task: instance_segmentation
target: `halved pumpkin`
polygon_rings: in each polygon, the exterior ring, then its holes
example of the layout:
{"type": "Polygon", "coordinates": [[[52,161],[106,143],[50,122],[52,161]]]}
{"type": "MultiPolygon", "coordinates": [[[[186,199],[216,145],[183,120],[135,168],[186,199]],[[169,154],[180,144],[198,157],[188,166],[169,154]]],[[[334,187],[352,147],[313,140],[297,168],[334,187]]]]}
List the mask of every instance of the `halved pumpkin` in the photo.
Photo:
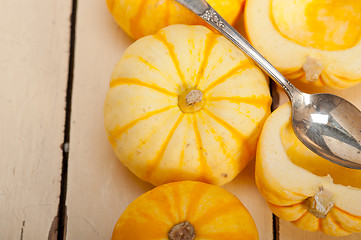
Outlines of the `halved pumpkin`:
{"type": "Polygon", "coordinates": [[[267,120],[262,131],[257,150],[256,165],[256,184],[273,212],[282,219],[290,221],[300,228],[311,231],[321,231],[330,235],[341,236],[350,234],[354,232],[361,232],[361,171],[342,167],[323,159],[306,148],[298,139],[294,133],[290,122],[291,112],[291,104],[287,103],[273,112],[267,120]]]}
{"type": "Polygon", "coordinates": [[[347,0],[250,0],[246,2],[245,13],[245,21],[248,38],[254,46],[258,50],[290,80],[300,80],[318,86],[329,86],[335,88],[345,88],[353,86],[361,81],[361,1],[347,0]]]}

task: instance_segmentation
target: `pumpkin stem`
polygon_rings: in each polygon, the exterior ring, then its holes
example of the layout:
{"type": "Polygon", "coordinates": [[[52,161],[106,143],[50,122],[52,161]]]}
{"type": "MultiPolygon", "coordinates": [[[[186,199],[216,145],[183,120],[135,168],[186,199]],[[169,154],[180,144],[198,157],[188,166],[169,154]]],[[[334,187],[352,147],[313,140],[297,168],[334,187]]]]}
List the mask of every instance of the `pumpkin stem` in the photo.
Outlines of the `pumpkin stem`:
{"type": "Polygon", "coordinates": [[[195,230],[192,224],[191,225],[188,221],[184,221],[184,222],[177,224],[171,229],[168,235],[169,239],[170,240],[191,240],[195,239],[196,233],[195,235],[195,230]]]}
{"type": "Polygon", "coordinates": [[[186,96],[186,101],[187,105],[196,105],[194,104],[198,103],[202,101],[203,93],[201,91],[194,89],[196,90],[193,90],[189,91],[189,92],[186,96]]]}
{"type": "Polygon", "coordinates": [[[304,71],[306,76],[306,80],[312,82],[316,81],[319,77],[321,74],[323,70],[323,68],[319,60],[309,56],[308,55],[305,64],[304,62],[303,69],[304,71]]]}
{"type": "Polygon", "coordinates": [[[327,215],[329,211],[333,208],[334,204],[332,201],[332,194],[326,190],[322,187],[320,187],[320,191],[314,196],[313,197],[309,197],[306,201],[307,208],[309,212],[318,218],[326,218],[327,215]]]}
{"type": "Polygon", "coordinates": [[[205,101],[202,91],[196,88],[190,88],[185,91],[179,96],[178,101],[178,105],[182,112],[187,113],[194,113],[199,111],[203,108],[205,101]]]}

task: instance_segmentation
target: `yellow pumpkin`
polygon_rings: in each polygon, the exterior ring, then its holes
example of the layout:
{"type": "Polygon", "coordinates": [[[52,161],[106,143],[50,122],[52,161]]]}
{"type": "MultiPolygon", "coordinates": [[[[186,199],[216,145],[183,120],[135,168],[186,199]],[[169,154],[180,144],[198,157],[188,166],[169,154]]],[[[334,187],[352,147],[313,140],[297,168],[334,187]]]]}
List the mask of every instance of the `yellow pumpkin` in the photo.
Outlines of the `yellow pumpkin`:
{"type": "Polygon", "coordinates": [[[292,1],[286,0],[248,0],[245,9],[245,20],[248,38],[254,46],[258,50],[290,80],[301,81],[314,86],[327,86],[335,88],[347,88],[361,82],[361,1],[349,0],[296,0],[292,1]]]}
{"type": "Polygon", "coordinates": [[[238,198],[222,188],[204,183],[188,181],[171,183],[157,187],[139,197],[130,204],[121,215],[114,228],[112,240],[143,240],[150,239],[189,240],[195,239],[210,240],[218,239],[231,240],[254,240],[258,239],[258,234],[256,226],[250,214],[238,198]]]}
{"type": "MultiPolygon", "coordinates": [[[[200,25],[207,25],[204,21],[174,0],[106,0],[108,8],[118,25],[130,36],[135,39],[154,34],[166,26],[175,24],[200,25]]],[[[230,23],[235,23],[242,11],[245,0],[208,0],[209,4],[213,7],[230,23]]]]}
{"type": "Polygon", "coordinates": [[[151,36],[140,39],[130,46],[114,69],[111,77],[110,88],[106,96],[104,108],[105,125],[109,140],[116,154],[123,164],[140,178],[155,185],[182,180],[197,180],[219,185],[229,182],[238,174],[255,155],[256,144],[263,124],[270,111],[271,99],[267,80],[262,72],[242,52],[223,37],[215,34],[205,27],[201,26],[172,25],[151,36]]]}
{"type": "Polygon", "coordinates": [[[256,167],[256,184],[273,212],[282,219],[290,221],[300,228],[310,231],[321,231],[329,235],[342,236],[361,231],[361,171],[343,167],[330,162],[320,157],[309,150],[300,142],[294,133],[290,122],[291,112],[291,104],[287,103],[273,112],[267,120],[262,131],[257,150],[256,167]]]}

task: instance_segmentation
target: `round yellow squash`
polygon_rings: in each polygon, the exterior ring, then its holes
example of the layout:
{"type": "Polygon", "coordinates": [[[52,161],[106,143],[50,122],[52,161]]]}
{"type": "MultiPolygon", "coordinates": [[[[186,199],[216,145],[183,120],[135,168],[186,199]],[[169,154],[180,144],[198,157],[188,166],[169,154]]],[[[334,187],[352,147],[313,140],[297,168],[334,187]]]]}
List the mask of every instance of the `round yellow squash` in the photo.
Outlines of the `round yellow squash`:
{"type": "Polygon", "coordinates": [[[151,36],[140,39],[130,46],[114,69],[111,77],[110,88],[106,96],[104,108],[105,125],[109,140],[121,162],[140,178],[155,185],[182,180],[196,180],[219,185],[227,183],[235,177],[255,155],[256,144],[263,124],[270,111],[271,99],[267,80],[262,72],[242,52],[223,37],[215,34],[205,27],[200,26],[172,25],[151,36]]]}
{"type": "Polygon", "coordinates": [[[248,0],[245,9],[245,19],[247,32],[249,39],[253,45],[257,49],[289,79],[308,83],[313,86],[327,86],[340,89],[353,86],[361,81],[361,1],[347,0],[248,0]]]}
{"type": "MultiPolygon", "coordinates": [[[[204,21],[196,15],[185,8],[174,0],[106,0],[108,8],[118,25],[130,36],[135,39],[138,39],[145,36],[154,34],[164,27],[175,24],[200,25],[207,25],[204,21]]],[[[235,23],[242,11],[245,0],[208,0],[208,3],[214,8],[230,23],[235,23]]]]}
{"type": "Polygon", "coordinates": [[[287,103],[273,112],[267,120],[262,131],[257,150],[256,167],[256,184],[273,212],[282,219],[290,221],[300,228],[310,231],[321,231],[329,235],[342,236],[361,231],[361,171],[342,167],[323,159],[306,148],[298,139],[294,133],[290,122],[291,112],[291,104],[287,103]]]}
{"type": "Polygon", "coordinates": [[[199,239],[206,240],[258,240],[258,235],[257,228],[250,214],[238,198],[227,191],[219,187],[199,182],[186,181],[182,182],[171,183],[157,187],[150,191],[145,193],[132,202],[121,215],[114,228],[112,240],[139,240],[154,239],[187,240],[199,239]]]}

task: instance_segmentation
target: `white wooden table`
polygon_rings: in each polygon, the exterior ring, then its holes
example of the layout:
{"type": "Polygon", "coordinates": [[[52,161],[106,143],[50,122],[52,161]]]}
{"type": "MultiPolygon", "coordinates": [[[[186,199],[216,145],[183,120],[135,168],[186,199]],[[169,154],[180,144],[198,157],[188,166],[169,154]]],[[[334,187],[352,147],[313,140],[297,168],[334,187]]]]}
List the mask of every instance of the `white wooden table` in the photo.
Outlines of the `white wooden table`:
{"type": "MultiPolygon", "coordinates": [[[[0,239],[110,239],[115,222],[129,203],[153,186],[138,179],[117,160],[108,142],[103,125],[103,101],[109,85],[109,77],[114,65],[120,58],[125,48],[133,42],[116,25],[106,7],[105,0],[33,0],[29,1],[17,0],[0,0],[0,184],[0,239]]],[[[261,240],[338,239],[318,233],[311,233],[299,230],[291,224],[277,219],[271,213],[257,189],[254,182],[254,162],[251,162],[245,170],[233,181],[223,187],[237,196],[249,210],[255,220],[261,240]]],[[[357,96],[361,90],[361,86],[339,93],[348,98],[361,108],[361,97],[357,96]]],[[[341,239],[361,240],[361,233],[341,239]]],[[[281,102],[286,99],[282,95],[281,102]]]]}

